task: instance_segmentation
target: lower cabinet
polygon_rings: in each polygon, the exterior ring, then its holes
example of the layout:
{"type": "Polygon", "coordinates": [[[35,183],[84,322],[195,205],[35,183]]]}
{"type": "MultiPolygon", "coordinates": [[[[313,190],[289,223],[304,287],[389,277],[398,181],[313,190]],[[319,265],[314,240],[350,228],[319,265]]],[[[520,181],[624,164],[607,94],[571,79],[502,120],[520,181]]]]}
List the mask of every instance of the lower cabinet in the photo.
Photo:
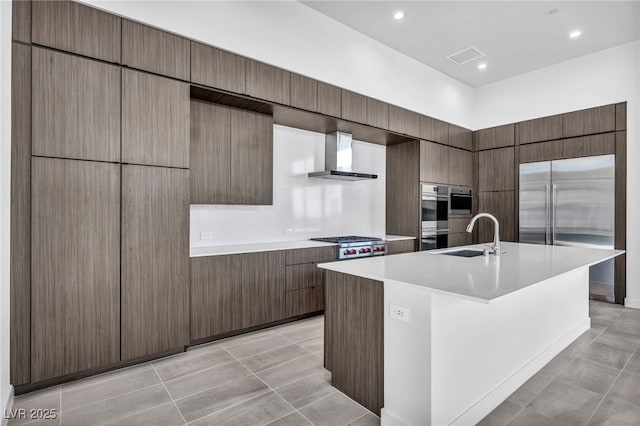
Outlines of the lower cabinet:
{"type": "Polygon", "coordinates": [[[246,328],[277,321],[285,318],[285,251],[280,251],[263,252],[243,254],[241,260],[243,302],[242,327],[246,328]]]}
{"type": "Polygon", "coordinates": [[[415,251],[416,239],[411,239],[408,240],[389,241],[388,245],[387,254],[389,255],[413,252],[415,251]]]}
{"type": "Polygon", "coordinates": [[[305,263],[286,266],[286,317],[292,317],[302,315],[322,310],[324,309],[324,271],[317,267],[317,263],[305,263]]]}
{"type": "Polygon", "coordinates": [[[158,354],[184,346],[189,343],[189,318],[188,314],[189,286],[189,170],[147,166],[122,165],[122,257],[121,276],[122,310],[121,353],[122,360],[129,360],[154,354],[158,354]]]}
{"type": "Polygon", "coordinates": [[[36,382],[110,365],[119,361],[120,345],[120,165],[97,162],[32,157],[32,203],[31,362],[31,381],[36,382]]]}

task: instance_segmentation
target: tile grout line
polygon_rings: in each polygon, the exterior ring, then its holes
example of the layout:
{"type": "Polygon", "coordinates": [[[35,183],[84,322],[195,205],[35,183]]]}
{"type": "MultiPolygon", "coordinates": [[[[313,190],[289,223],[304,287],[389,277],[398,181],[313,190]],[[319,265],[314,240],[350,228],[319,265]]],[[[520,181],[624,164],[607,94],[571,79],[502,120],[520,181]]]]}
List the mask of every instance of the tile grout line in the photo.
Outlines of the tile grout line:
{"type": "Polygon", "coordinates": [[[63,411],[61,406],[61,413],[68,413],[99,403],[111,400],[116,398],[134,393],[139,391],[146,390],[152,387],[161,384],[159,383],[155,383],[150,385],[129,391],[117,394],[117,395],[91,402],[71,409],[63,411]]]}
{"type": "Polygon", "coordinates": [[[171,394],[168,390],[164,382],[160,376],[155,366],[152,365],[153,368],[164,389],[167,393],[177,411],[184,422],[184,426],[188,424],[182,413],[176,403],[171,394]]]}

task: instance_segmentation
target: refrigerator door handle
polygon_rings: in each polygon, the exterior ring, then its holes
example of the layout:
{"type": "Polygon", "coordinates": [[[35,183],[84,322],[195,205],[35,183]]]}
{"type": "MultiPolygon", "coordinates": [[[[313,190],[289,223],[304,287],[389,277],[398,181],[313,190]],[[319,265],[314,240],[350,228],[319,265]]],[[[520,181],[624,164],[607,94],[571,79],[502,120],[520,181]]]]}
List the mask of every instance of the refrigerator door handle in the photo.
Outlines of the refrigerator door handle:
{"type": "Polygon", "coordinates": [[[551,224],[551,215],[550,184],[545,184],[545,208],[546,214],[545,219],[546,223],[545,230],[545,244],[551,244],[550,238],[551,224]]]}
{"type": "Polygon", "coordinates": [[[556,215],[557,193],[557,184],[552,184],[552,191],[551,214],[551,245],[555,244],[556,236],[556,215]]]}

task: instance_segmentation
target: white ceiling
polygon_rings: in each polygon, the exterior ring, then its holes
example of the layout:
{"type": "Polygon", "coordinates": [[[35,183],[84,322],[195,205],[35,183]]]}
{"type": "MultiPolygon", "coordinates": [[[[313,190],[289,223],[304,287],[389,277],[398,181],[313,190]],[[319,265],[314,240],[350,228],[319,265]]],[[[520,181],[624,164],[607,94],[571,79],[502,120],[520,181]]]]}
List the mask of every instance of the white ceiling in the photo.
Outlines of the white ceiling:
{"type": "Polygon", "coordinates": [[[493,1],[302,1],[306,5],[402,53],[473,87],[477,87],[631,41],[639,39],[640,15],[639,1],[493,1]],[[487,56],[460,66],[450,61],[446,56],[472,46],[487,56]],[[402,21],[394,21],[393,14],[401,9],[406,15],[402,21]],[[578,39],[569,39],[569,33],[577,29],[583,33],[578,39]],[[478,62],[486,62],[487,67],[483,72],[477,69],[478,62]],[[554,14],[548,14],[554,8],[559,10],[554,14]]]}

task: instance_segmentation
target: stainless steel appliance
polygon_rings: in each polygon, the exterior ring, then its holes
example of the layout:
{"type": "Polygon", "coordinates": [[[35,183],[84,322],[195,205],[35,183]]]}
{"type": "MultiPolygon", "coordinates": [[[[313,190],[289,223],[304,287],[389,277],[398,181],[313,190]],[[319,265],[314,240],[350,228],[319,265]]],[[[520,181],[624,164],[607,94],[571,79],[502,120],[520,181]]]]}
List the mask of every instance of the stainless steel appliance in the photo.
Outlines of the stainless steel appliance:
{"type": "Polygon", "coordinates": [[[380,238],[355,236],[340,236],[338,237],[333,237],[311,238],[311,240],[338,244],[338,259],[347,259],[363,257],[384,255],[387,251],[388,242],[380,238]]]}
{"type": "Polygon", "coordinates": [[[456,215],[458,214],[463,215],[470,215],[472,212],[472,190],[468,188],[450,188],[449,193],[449,214],[456,215]]]}
{"type": "Polygon", "coordinates": [[[449,187],[440,185],[423,183],[421,187],[421,239],[420,250],[428,250],[448,247],[448,225],[449,203],[449,187]]]}
{"type": "Polygon", "coordinates": [[[348,132],[336,131],[325,135],[325,170],[323,171],[309,173],[308,177],[350,181],[372,179],[377,179],[377,174],[358,172],[352,170],[352,161],[353,157],[352,144],[352,135],[348,132]]]}
{"type": "MultiPolygon", "coordinates": [[[[531,163],[520,165],[519,222],[519,230],[520,242],[614,249],[615,177],[615,155],[599,156],[531,163]]],[[[595,266],[590,269],[590,297],[614,302],[614,275],[613,260],[595,266]]]]}

